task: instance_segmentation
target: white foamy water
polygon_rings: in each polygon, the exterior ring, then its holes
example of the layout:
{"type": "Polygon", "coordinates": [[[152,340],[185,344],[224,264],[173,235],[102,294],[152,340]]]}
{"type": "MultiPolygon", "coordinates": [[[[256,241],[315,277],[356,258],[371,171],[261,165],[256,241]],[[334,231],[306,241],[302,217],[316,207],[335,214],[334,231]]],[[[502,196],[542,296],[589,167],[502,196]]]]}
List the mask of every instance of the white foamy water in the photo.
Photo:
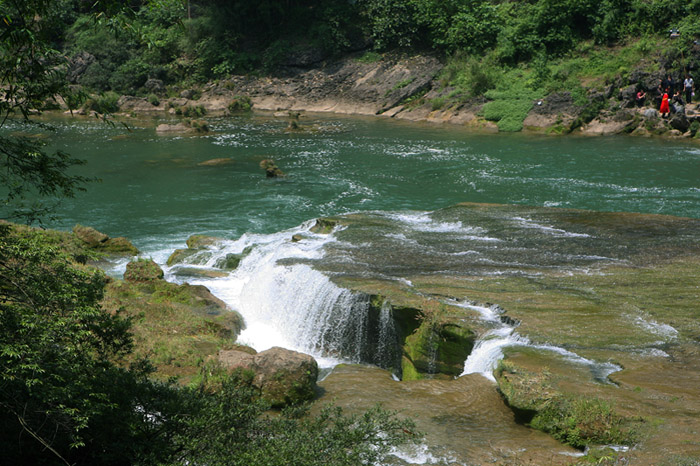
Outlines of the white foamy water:
{"type": "Polygon", "coordinates": [[[515,330],[516,326],[506,324],[501,321],[500,316],[501,309],[496,306],[487,307],[474,305],[469,303],[450,302],[451,304],[476,311],[480,314],[483,320],[496,326],[478,339],[471,353],[465,362],[463,371],[460,376],[477,373],[492,381],[496,382],[493,372],[504,355],[503,351],[505,347],[524,346],[544,351],[553,352],[574,363],[589,366],[594,377],[599,381],[606,382],[609,375],[622,369],[619,365],[608,362],[601,363],[583,357],[573,352],[557,346],[546,344],[534,344],[526,337],[519,335],[515,330]]]}
{"type": "Polygon", "coordinates": [[[513,220],[516,220],[521,227],[531,229],[536,229],[550,234],[556,237],[578,237],[587,238],[591,235],[579,233],[569,232],[565,230],[556,228],[546,225],[542,225],[537,223],[532,220],[521,217],[513,217],[513,220]]]}
{"type": "Polygon", "coordinates": [[[327,276],[301,261],[319,259],[324,255],[323,247],[336,239],[333,235],[316,235],[309,231],[312,221],[297,228],[269,235],[244,235],[236,241],[225,242],[209,248],[208,253],[213,253],[201,267],[211,267],[228,254],[240,254],[247,250],[251,251],[243,257],[235,271],[225,278],[196,280],[191,282],[205,285],[217,296],[242,315],[246,326],[238,338],[240,342],[261,351],[278,346],[312,355],[322,367],[329,367],[342,362],[367,362],[390,365],[395,349],[385,343],[396,337],[389,309],[382,309],[376,319],[372,321],[368,297],[337,286],[327,276]],[[294,234],[303,234],[303,240],[291,241],[294,234]]]}

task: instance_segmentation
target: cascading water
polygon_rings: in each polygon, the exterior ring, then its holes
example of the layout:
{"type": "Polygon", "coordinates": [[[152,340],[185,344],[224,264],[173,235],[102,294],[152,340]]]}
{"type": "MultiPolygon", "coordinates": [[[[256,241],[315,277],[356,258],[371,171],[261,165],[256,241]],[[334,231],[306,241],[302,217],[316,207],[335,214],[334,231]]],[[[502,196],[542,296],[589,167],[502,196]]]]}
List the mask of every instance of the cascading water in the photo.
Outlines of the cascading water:
{"type": "Polygon", "coordinates": [[[515,333],[516,325],[509,319],[501,319],[502,310],[499,306],[485,307],[467,303],[453,302],[451,304],[479,312],[484,320],[494,327],[486,332],[476,343],[471,353],[465,362],[464,369],[461,375],[478,373],[495,382],[493,373],[503,356],[503,349],[507,347],[524,346],[540,350],[554,352],[572,362],[588,366],[594,378],[602,383],[610,383],[608,376],[622,369],[619,365],[608,362],[602,363],[590,360],[565,349],[556,346],[544,344],[534,344],[527,338],[515,333]]]}
{"type": "Polygon", "coordinates": [[[245,235],[236,241],[223,243],[206,261],[198,260],[202,267],[212,267],[225,256],[249,251],[232,274],[225,278],[194,281],[205,286],[243,316],[246,326],[238,340],[260,351],[278,346],[310,354],[316,358],[323,368],[340,362],[368,363],[387,368],[397,368],[399,358],[396,342],[396,332],[390,306],[374,309],[370,304],[369,297],[337,286],[325,275],[303,262],[318,259],[323,256],[323,245],[336,240],[332,235],[315,235],[309,231],[311,224],[307,223],[298,228],[270,235],[245,235]],[[291,241],[295,234],[303,234],[302,241],[291,241]]]}

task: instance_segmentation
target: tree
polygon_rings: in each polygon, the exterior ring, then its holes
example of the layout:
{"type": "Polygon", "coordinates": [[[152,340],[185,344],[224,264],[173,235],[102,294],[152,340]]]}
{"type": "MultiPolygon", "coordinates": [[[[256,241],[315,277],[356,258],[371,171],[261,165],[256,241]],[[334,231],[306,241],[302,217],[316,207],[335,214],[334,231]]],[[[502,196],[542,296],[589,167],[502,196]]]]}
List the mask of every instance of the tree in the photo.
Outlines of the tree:
{"type": "MultiPolygon", "coordinates": [[[[33,110],[43,108],[47,101],[61,95],[67,95],[68,87],[61,71],[66,60],[52,46],[46,31],[52,30],[54,2],[47,0],[9,0],[0,3],[0,86],[4,94],[0,100],[0,131],[4,130],[11,119],[24,126],[32,124],[29,116],[33,110]]],[[[0,138],[0,194],[2,200],[0,206],[0,219],[21,219],[32,222],[51,212],[57,200],[63,197],[72,197],[88,179],[84,177],[69,174],[68,169],[83,162],[60,151],[52,153],[44,151],[45,143],[2,131],[0,138]]]]}

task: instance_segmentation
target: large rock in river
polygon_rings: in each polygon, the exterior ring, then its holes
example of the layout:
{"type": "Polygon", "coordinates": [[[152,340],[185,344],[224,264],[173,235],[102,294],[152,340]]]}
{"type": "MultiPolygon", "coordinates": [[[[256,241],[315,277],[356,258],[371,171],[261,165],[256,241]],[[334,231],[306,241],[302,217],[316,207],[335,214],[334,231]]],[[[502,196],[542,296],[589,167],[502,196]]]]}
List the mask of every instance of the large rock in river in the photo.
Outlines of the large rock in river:
{"type": "Polygon", "coordinates": [[[253,355],[239,350],[223,350],[219,352],[218,357],[223,366],[231,370],[240,369],[251,370],[254,374],[252,384],[261,391],[261,396],[274,407],[279,407],[296,404],[310,400],[314,397],[318,375],[318,366],[314,358],[309,355],[277,347],[253,355]]]}

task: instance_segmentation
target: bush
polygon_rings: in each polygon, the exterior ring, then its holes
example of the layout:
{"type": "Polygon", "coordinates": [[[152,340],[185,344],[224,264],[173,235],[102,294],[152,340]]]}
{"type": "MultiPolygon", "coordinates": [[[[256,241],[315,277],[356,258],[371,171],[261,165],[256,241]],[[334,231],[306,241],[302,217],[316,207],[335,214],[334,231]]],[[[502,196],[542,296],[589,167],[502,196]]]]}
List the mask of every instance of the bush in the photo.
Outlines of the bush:
{"type": "Polygon", "coordinates": [[[246,112],[251,110],[253,106],[251,99],[247,96],[236,96],[232,102],[226,108],[232,113],[242,112],[246,112]]]}
{"type": "Polygon", "coordinates": [[[110,91],[90,98],[84,103],[84,108],[102,114],[118,112],[119,108],[117,103],[120,97],[117,93],[110,91]]]}

